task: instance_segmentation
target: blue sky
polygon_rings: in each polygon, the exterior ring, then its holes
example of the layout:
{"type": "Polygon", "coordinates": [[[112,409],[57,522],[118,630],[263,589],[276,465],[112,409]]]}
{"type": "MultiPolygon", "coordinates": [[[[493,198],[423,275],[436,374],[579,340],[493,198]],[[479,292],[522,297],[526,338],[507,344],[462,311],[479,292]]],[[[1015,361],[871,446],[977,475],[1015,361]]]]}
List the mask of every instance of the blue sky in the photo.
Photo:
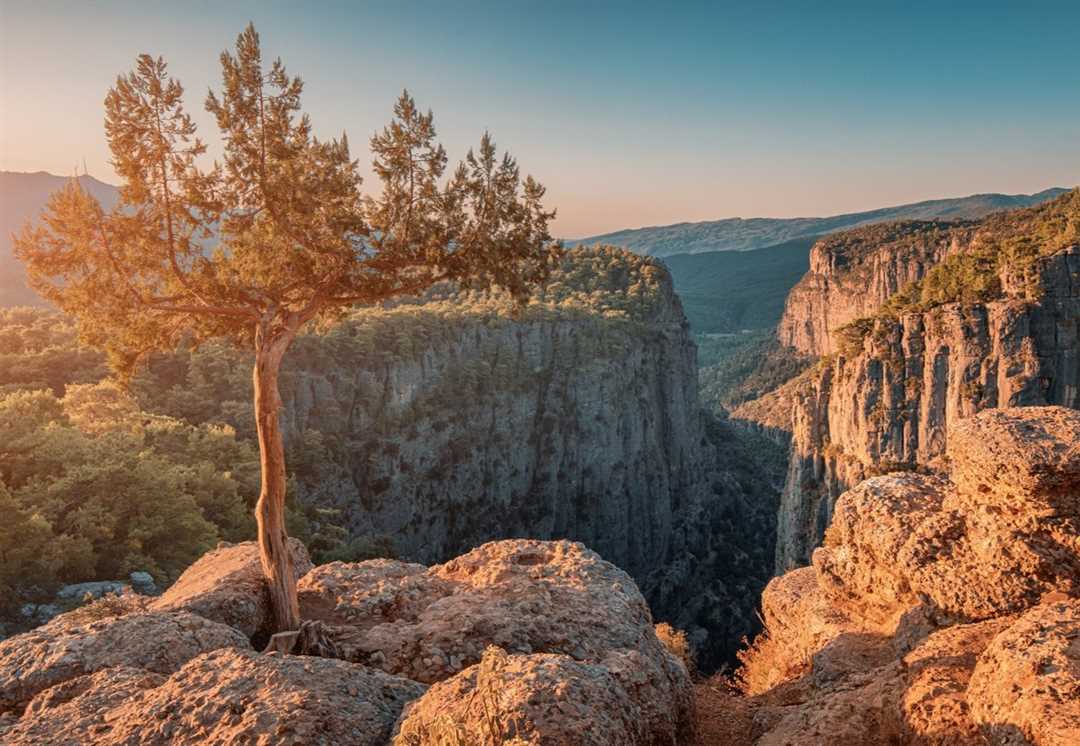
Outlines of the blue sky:
{"type": "Polygon", "coordinates": [[[573,237],[626,227],[725,217],[823,215],[980,191],[1026,192],[1080,183],[1080,2],[732,3],[471,2],[289,3],[268,2],[90,3],[0,1],[0,169],[69,172],[84,159],[92,174],[114,182],[102,129],[102,100],[117,73],[128,70],[140,51],[163,55],[189,91],[188,104],[211,143],[214,134],[201,106],[207,87],[218,82],[217,57],[249,20],[255,20],[267,56],[279,56],[306,81],[305,104],[321,134],[348,132],[358,158],[367,163],[366,138],[386,121],[396,93],[407,86],[423,106],[431,107],[452,159],[459,158],[486,128],[549,188],[550,202],[559,208],[558,234],[573,237]]]}

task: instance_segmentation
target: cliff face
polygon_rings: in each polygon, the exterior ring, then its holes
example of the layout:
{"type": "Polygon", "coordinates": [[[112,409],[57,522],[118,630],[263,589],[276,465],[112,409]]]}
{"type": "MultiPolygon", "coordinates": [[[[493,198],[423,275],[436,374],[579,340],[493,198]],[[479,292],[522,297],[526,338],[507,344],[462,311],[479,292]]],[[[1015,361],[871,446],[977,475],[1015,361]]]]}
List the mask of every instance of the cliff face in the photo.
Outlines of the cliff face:
{"type": "MultiPolygon", "coordinates": [[[[769,575],[775,493],[740,471],[723,423],[707,422],[698,402],[695,349],[667,273],[655,262],[612,251],[582,255],[614,263],[588,269],[609,284],[601,297],[591,285],[560,300],[530,305],[515,318],[501,307],[439,303],[403,307],[357,319],[325,336],[303,339],[282,388],[291,454],[325,442],[340,444],[303,500],[337,510],[351,537],[390,537],[399,556],[424,563],[440,561],[495,537],[566,538],[582,542],[627,571],[640,583],[656,615],[688,630],[705,649],[706,667],[732,655],[740,637],[755,628],[755,600],[769,575]],[[582,297],[608,299],[590,307],[582,297]]],[[[557,277],[552,294],[572,281],[557,277]]]]}
{"type": "Polygon", "coordinates": [[[1072,247],[1040,260],[1037,270],[1042,296],[1038,301],[1005,300],[966,306],[951,303],[924,313],[906,314],[895,320],[879,319],[853,354],[836,356],[787,388],[787,400],[791,402],[792,451],[778,521],[777,570],[781,571],[807,563],[831,518],[837,496],[849,487],[875,473],[937,465],[955,423],[983,409],[1014,406],[1056,404],[1077,408],[1080,402],[1080,247],[1072,247]]]}
{"type": "Polygon", "coordinates": [[[983,746],[990,744],[1074,744],[1080,737],[1080,645],[1080,589],[1076,583],[1080,566],[1080,412],[1057,406],[986,411],[951,427],[947,467],[941,476],[899,473],[869,479],[840,497],[823,545],[814,551],[812,565],[793,570],[771,581],[761,600],[767,629],[741,657],[744,665],[737,675],[746,698],[718,698],[699,686],[698,712],[729,706],[737,717],[704,719],[711,730],[700,734],[702,743],[791,745],[809,743],[830,745],[983,746]]]}
{"type": "Polygon", "coordinates": [[[810,252],[810,269],[789,293],[777,331],[780,342],[807,354],[826,355],[836,352],[836,341],[832,332],[852,320],[871,314],[902,287],[923,277],[927,270],[949,254],[962,250],[970,239],[969,225],[934,222],[907,222],[870,227],[826,237],[815,243],[810,252]]]}

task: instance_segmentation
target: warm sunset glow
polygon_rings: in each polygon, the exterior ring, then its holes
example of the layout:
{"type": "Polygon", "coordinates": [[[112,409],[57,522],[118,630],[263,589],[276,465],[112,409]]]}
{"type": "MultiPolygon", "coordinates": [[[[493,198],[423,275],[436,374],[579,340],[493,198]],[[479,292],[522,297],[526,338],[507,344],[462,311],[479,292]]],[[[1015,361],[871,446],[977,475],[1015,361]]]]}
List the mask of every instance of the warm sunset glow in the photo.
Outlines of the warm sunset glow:
{"type": "Polygon", "coordinates": [[[231,0],[223,2],[0,0],[0,741],[4,746],[258,744],[310,746],[1073,746],[1080,743],[1080,276],[1080,4],[1074,2],[684,2],[231,0]]]}
{"type": "MultiPolygon", "coordinates": [[[[404,87],[439,114],[439,129],[450,152],[461,152],[485,129],[492,130],[548,187],[560,209],[554,234],[579,238],[629,227],[730,217],[828,215],[934,198],[984,192],[1027,193],[1080,181],[1080,95],[1071,31],[1080,21],[1075,3],[1055,0],[1030,13],[1007,1],[877,5],[849,2],[797,6],[719,3],[674,8],[656,4],[581,3],[319,3],[314,7],[235,1],[193,8],[132,2],[73,3],[4,1],[0,19],[0,169],[68,174],[85,161],[91,174],[115,184],[99,119],[102,98],[115,77],[140,52],[164,55],[188,90],[199,95],[219,81],[215,57],[249,19],[272,41],[268,51],[289,61],[307,82],[307,103],[321,135],[337,136],[343,129],[357,145],[383,124],[391,103],[404,87]]],[[[201,128],[211,123],[198,106],[191,107],[201,128]]]]}

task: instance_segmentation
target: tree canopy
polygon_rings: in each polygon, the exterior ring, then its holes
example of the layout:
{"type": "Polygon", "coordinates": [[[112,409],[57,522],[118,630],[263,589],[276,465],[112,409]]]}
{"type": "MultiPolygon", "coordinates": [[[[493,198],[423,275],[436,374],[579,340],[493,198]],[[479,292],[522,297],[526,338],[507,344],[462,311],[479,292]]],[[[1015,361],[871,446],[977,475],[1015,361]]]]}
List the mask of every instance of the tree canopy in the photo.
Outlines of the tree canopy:
{"type": "Polygon", "coordinates": [[[83,341],[105,350],[114,369],[127,377],[148,352],[225,337],[254,350],[253,395],[262,480],[256,511],[259,542],[279,630],[295,630],[299,624],[294,573],[284,525],[286,480],[278,375],[283,357],[301,328],[310,322],[338,319],[353,304],[372,304],[421,292],[444,280],[466,288],[502,287],[521,300],[550,273],[562,251],[547,229],[554,214],[543,207],[544,188],[530,177],[522,178],[513,157],[498,154],[488,133],[449,175],[445,150],[437,143],[433,113],[421,111],[406,91],[397,101],[391,123],[369,141],[382,191],[362,196],[360,175],[346,138],[319,140],[300,102],[303,85],[278,59],[264,66],[258,33],[251,24],[237,38],[235,50],[221,53],[222,89],[207,96],[204,107],[215,117],[223,147],[223,159],[207,169],[199,166],[206,149],[183,105],[184,90],[162,59],[140,54],[134,71],[119,77],[105,99],[105,128],[115,168],[123,180],[118,204],[107,212],[75,182],[52,198],[40,226],[28,226],[15,242],[16,254],[26,262],[31,285],[76,319],[83,341]]]}
{"type": "Polygon", "coordinates": [[[320,317],[334,317],[346,307],[419,292],[441,279],[471,287],[505,286],[520,298],[549,272],[558,252],[548,233],[543,187],[530,177],[522,179],[513,157],[499,157],[489,134],[447,177],[447,152],[437,143],[433,113],[421,111],[406,91],[395,104],[393,121],[370,139],[381,188],[377,195],[361,195],[361,180],[346,139],[318,140],[299,100],[304,85],[277,60],[264,69],[258,34],[251,25],[238,37],[235,52],[222,52],[223,91],[207,95],[206,109],[215,116],[223,144],[223,161],[203,170],[198,163],[206,149],[183,105],[184,90],[162,59],[140,54],[134,72],[120,76],[106,98],[106,130],[114,165],[123,182],[119,203],[108,213],[74,182],[54,196],[40,226],[26,228],[16,241],[16,252],[27,263],[32,286],[78,320],[84,340],[108,351],[114,368],[127,373],[148,351],[173,348],[182,336],[203,339],[226,336],[249,342],[261,323],[269,336],[320,317]]]}

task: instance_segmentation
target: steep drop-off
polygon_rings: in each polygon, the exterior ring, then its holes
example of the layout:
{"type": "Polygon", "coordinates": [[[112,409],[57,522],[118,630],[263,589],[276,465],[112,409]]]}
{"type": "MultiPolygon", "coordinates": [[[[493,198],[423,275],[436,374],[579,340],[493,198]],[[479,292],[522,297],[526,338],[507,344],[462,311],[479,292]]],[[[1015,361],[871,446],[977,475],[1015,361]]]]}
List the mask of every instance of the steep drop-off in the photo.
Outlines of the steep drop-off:
{"type": "Polygon", "coordinates": [[[815,243],[810,252],[810,269],[788,294],[777,332],[780,342],[806,354],[827,355],[836,351],[836,340],[833,331],[856,319],[871,314],[901,288],[922,278],[927,270],[949,254],[960,250],[970,238],[970,227],[966,224],[939,222],[904,222],[884,224],[832,235],[815,243]]]}
{"type": "MultiPolygon", "coordinates": [[[[858,246],[867,233],[817,245],[811,272],[791,296],[781,332],[789,344],[815,353],[834,352],[812,369],[773,394],[737,409],[733,417],[791,432],[790,460],[778,518],[777,571],[806,564],[830,522],[837,496],[867,476],[896,469],[934,468],[947,445],[950,428],[958,421],[986,408],[1054,404],[1080,408],[1080,241],[1047,255],[1035,255],[1030,264],[1001,260],[995,271],[992,297],[981,302],[899,307],[891,300],[888,313],[878,313],[844,329],[839,327],[887,300],[903,280],[922,277],[930,266],[945,257],[978,250],[1005,225],[1022,225],[1031,216],[1017,213],[977,225],[930,227],[925,224],[894,226],[899,235],[877,244],[862,242],[860,252],[836,251],[837,245],[858,246]]],[[[1060,198],[1057,212],[1075,231],[1077,192],[1060,198]]],[[[1041,240],[1038,231],[1031,231],[1032,243],[1041,240]]]]}
{"type": "MultiPolygon", "coordinates": [[[[629,572],[641,586],[657,617],[688,631],[701,649],[705,669],[730,659],[741,637],[757,628],[756,600],[771,574],[776,492],[754,472],[736,432],[703,412],[698,399],[696,351],[668,274],[660,263],[609,247],[573,251],[546,291],[522,310],[500,297],[451,294],[385,309],[367,310],[326,333],[300,338],[290,353],[282,383],[287,444],[298,500],[347,530],[348,540],[391,549],[399,557],[426,563],[441,561],[495,537],[564,538],[580,541],[629,572]]],[[[247,421],[244,362],[236,361],[235,388],[222,391],[213,412],[237,412],[237,428],[247,421]]],[[[175,378],[175,360],[160,367],[175,378]]]]}
{"type": "Polygon", "coordinates": [[[943,475],[892,474],[867,480],[841,497],[822,546],[814,552],[812,565],[788,572],[770,582],[762,599],[766,630],[744,655],[739,679],[746,697],[718,696],[699,686],[698,710],[703,716],[702,745],[817,746],[985,746],[1011,744],[1064,746],[1080,739],[1080,589],[1076,583],[1080,566],[1080,413],[1058,406],[985,411],[953,426],[943,475]]]}

